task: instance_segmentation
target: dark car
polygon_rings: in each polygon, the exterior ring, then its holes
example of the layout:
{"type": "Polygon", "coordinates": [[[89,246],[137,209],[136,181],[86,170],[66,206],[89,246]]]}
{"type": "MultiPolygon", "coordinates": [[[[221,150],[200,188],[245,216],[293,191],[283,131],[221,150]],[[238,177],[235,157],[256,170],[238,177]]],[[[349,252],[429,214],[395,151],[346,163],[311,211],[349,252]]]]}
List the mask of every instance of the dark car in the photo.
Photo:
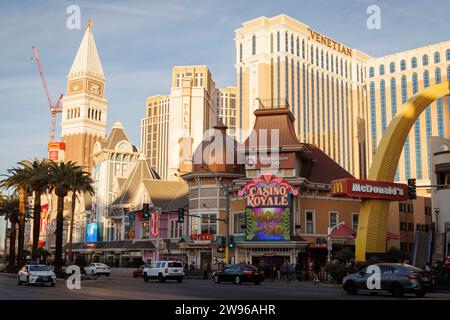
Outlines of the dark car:
{"type": "Polygon", "coordinates": [[[148,266],[144,264],[145,265],[142,265],[138,268],[133,271],[133,276],[134,278],[143,277],[144,273],[144,268],[148,267],[148,266]]]}
{"type": "Polygon", "coordinates": [[[215,283],[219,283],[223,281],[233,282],[235,284],[240,284],[244,282],[251,282],[258,286],[262,280],[263,282],[263,273],[258,271],[258,270],[255,266],[246,264],[230,264],[217,271],[213,275],[213,280],[215,283]]]}
{"type": "Polygon", "coordinates": [[[380,264],[376,264],[380,271],[379,286],[375,285],[375,275],[372,265],[357,273],[346,276],[343,280],[343,289],[349,294],[357,294],[358,291],[370,292],[371,294],[384,293],[390,293],[394,296],[400,297],[407,293],[412,293],[419,297],[423,297],[428,292],[432,291],[435,286],[435,280],[433,274],[413,266],[405,264],[393,264],[384,263],[380,264]]]}

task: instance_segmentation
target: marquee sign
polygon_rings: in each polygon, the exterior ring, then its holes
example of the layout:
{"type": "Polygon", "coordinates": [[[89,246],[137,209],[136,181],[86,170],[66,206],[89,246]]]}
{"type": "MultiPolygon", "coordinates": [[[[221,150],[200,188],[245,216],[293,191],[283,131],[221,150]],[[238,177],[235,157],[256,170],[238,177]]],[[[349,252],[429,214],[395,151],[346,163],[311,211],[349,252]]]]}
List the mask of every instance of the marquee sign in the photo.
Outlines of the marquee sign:
{"type": "Polygon", "coordinates": [[[331,195],[335,197],[346,196],[350,197],[385,200],[403,201],[408,199],[407,192],[407,185],[405,184],[367,180],[362,180],[350,178],[334,180],[331,183],[331,195]]]}
{"type": "Polygon", "coordinates": [[[215,240],[215,235],[213,234],[207,233],[204,233],[200,234],[191,234],[189,238],[192,241],[208,241],[210,242],[215,240]]]}
{"type": "Polygon", "coordinates": [[[271,175],[264,175],[260,178],[252,179],[243,189],[238,192],[239,196],[245,196],[247,205],[246,214],[246,240],[253,241],[269,240],[271,241],[290,240],[290,210],[291,204],[290,197],[298,195],[298,189],[294,188],[287,182],[280,178],[276,178],[271,175]]]}

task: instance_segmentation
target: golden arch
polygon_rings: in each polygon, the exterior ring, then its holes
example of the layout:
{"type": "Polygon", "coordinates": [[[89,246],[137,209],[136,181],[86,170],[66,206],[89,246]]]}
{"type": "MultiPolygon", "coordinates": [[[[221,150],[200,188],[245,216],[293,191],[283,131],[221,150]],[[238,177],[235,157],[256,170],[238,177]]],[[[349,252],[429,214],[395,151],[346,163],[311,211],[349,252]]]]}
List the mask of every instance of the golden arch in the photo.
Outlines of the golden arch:
{"type": "MultiPolygon", "coordinates": [[[[420,92],[408,99],[401,110],[392,120],[385,132],[380,142],[370,168],[368,178],[370,180],[393,182],[396,170],[405,141],[415,121],[430,103],[442,97],[450,94],[450,82],[443,82],[443,83],[435,85],[420,92]]],[[[356,245],[356,261],[366,261],[366,253],[384,253],[386,249],[386,243],[387,221],[389,205],[389,201],[381,200],[363,200],[359,218],[356,245]]]]}

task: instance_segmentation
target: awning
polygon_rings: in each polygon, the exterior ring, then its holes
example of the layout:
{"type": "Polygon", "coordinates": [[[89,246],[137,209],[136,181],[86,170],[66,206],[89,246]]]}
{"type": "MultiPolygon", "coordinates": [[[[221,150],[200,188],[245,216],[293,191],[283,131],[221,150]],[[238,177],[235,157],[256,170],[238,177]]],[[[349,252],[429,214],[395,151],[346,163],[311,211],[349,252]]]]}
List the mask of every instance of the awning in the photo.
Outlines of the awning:
{"type": "Polygon", "coordinates": [[[332,231],[330,235],[331,238],[352,238],[356,236],[356,232],[345,224],[342,224],[337,228],[332,231]]]}
{"type": "Polygon", "coordinates": [[[400,239],[400,235],[398,235],[389,231],[387,231],[386,239],[389,240],[393,240],[400,239]]]}

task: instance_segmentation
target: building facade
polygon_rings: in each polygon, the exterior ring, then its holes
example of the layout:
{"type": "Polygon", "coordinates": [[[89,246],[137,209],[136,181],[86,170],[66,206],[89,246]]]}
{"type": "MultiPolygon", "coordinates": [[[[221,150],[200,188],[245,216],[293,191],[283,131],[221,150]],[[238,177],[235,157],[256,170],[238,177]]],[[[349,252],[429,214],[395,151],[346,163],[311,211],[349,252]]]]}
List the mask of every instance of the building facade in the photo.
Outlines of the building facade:
{"type": "Polygon", "coordinates": [[[236,135],[236,131],[237,125],[236,121],[237,117],[237,88],[235,87],[217,88],[216,99],[216,113],[217,117],[216,121],[219,121],[219,119],[228,127],[227,134],[234,138],[236,135]]]}
{"type": "Polygon", "coordinates": [[[75,162],[79,165],[85,167],[90,173],[93,165],[92,152],[96,141],[104,142],[106,137],[107,117],[108,102],[105,96],[105,78],[92,31],[92,22],[90,21],[80,45],[71,68],[67,76],[67,92],[62,101],[62,126],[61,139],[66,143],[65,160],[75,162]]]}

